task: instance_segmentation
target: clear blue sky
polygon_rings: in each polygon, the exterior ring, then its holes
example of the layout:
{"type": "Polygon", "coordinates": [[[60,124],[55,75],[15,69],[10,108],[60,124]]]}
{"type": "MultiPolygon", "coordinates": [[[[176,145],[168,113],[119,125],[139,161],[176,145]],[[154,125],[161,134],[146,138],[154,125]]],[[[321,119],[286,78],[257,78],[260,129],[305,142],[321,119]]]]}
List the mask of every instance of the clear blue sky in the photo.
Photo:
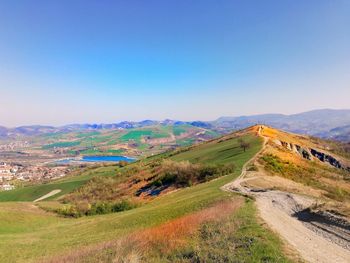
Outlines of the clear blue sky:
{"type": "Polygon", "coordinates": [[[10,126],[28,124],[55,124],[94,122],[113,122],[123,120],[158,119],[169,118],[187,120],[211,120],[223,115],[240,115],[272,112],[292,113],[319,108],[350,108],[350,0],[296,0],[254,1],[188,0],[62,1],[11,1],[1,0],[0,5],[0,125],[10,126]]]}

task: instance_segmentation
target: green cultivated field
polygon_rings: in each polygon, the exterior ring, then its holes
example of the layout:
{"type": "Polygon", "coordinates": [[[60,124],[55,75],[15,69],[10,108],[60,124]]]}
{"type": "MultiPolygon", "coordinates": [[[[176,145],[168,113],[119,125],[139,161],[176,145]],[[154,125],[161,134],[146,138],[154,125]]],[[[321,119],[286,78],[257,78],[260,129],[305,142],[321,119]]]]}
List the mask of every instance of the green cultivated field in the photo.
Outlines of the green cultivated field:
{"type": "Polygon", "coordinates": [[[187,131],[188,126],[184,125],[180,125],[182,126],[173,126],[173,134],[176,136],[178,136],[183,133],[187,131]]]}
{"type": "Polygon", "coordinates": [[[120,137],[121,142],[122,141],[126,141],[133,140],[137,142],[141,142],[140,141],[143,136],[149,136],[152,138],[161,138],[168,137],[169,135],[169,134],[161,130],[159,131],[143,129],[141,130],[135,130],[131,131],[120,137]]]}
{"type": "MultiPolygon", "coordinates": [[[[59,256],[83,246],[94,244],[104,241],[117,239],[133,231],[158,225],[167,221],[201,209],[219,200],[231,197],[235,194],[221,191],[219,187],[229,182],[239,175],[242,167],[261,147],[261,139],[251,136],[246,136],[245,139],[250,141],[251,147],[245,152],[237,146],[239,142],[235,139],[218,143],[211,142],[171,157],[175,160],[190,160],[194,162],[201,162],[222,163],[233,162],[237,168],[234,173],[206,183],[183,189],[167,195],[162,196],[140,207],[127,211],[118,213],[80,218],[76,219],[59,217],[54,214],[44,212],[31,203],[9,202],[0,203],[0,219],[2,223],[0,227],[0,262],[34,262],[45,257],[55,255],[59,256]]],[[[112,174],[116,171],[114,167],[106,167],[86,172],[79,176],[53,183],[56,187],[58,183],[68,191],[70,187],[74,188],[95,175],[107,176],[112,174]]],[[[46,190],[41,189],[39,194],[34,188],[20,189],[6,193],[0,193],[0,200],[14,200],[19,193],[23,199],[32,200],[53,189],[50,183],[43,186],[46,190]]],[[[269,231],[267,237],[254,236],[257,248],[274,248],[270,259],[275,262],[282,257],[278,249],[280,245],[278,239],[268,238],[272,235],[269,231]]],[[[262,227],[256,223],[253,229],[261,231],[262,227]]],[[[252,252],[263,254],[266,249],[252,252]]],[[[244,259],[249,261],[250,255],[245,255],[244,259]]]]}
{"type": "Polygon", "coordinates": [[[45,149],[49,149],[57,147],[58,148],[62,148],[71,147],[75,146],[80,145],[81,142],[79,141],[72,141],[70,142],[59,142],[51,144],[45,145],[41,148],[45,149]]]}
{"type": "Polygon", "coordinates": [[[135,130],[135,131],[128,132],[128,133],[120,137],[121,141],[125,141],[132,140],[138,141],[140,140],[142,136],[150,136],[152,133],[152,131],[148,130],[138,130],[140,131],[135,130]]]}
{"type": "Polygon", "coordinates": [[[91,131],[93,132],[78,133],[76,136],[79,138],[81,138],[93,136],[100,135],[101,133],[97,131],[91,131]]]}

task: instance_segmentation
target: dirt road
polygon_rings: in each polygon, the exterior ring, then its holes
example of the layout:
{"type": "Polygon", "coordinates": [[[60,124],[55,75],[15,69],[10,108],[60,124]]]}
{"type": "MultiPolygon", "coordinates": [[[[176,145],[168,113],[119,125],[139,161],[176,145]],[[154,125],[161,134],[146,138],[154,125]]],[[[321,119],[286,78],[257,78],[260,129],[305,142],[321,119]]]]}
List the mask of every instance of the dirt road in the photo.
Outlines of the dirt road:
{"type": "Polygon", "coordinates": [[[221,188],[226,191],[234,191],[246,195],[254,196],[261,217],[265,222],[299,253],[302,258],[308,262],[320,262],[324,263],[337,262],[350,262],[350,225],[346,222],[334,215],[328,214],[314,214],[307,209],[315,203],[312,198],[286,192],[272,190],[270,191],[258,191],[241,184],[255,178],[247,170],[247,166],[255,161],[262,152],[268,139],[264,137],[264,143],[262,149],[243,167],[241,175],[234,181],[221,188]]]}
{"type": "Polygon", "coordinates": [[[313,222],[304,222],[294,215],[313,204],[313,200],[300,196],[278,191],[270,191],[256,194],[256,203],[261,216],[266,223],[291,245],[295,248],[304,259],[309,262],[350,262],[349,237],[349,228],[347,233],[342,233],[330,224],[323,223],[316,220],[313,222]],[[312,228],[307,224],[319,224],[312,228]],[[329,229],[329,233],[323,229],[329,229]]]}
{"type": "Polygon", "coordinates": [[[44,195],[37,199],[32,202],[37,202],[48,198],[61,192],[61,189],[55,189],[57,190],[53,190],[45,195],[44,195]]]}

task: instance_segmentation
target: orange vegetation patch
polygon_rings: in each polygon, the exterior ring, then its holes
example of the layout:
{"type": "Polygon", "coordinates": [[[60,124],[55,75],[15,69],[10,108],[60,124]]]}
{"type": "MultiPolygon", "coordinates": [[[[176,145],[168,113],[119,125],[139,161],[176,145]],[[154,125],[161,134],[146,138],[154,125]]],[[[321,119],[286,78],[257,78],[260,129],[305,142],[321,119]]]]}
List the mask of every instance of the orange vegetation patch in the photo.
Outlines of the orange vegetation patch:
{"type": "Polygon", "coordinates": [[[272,138],[275,138],[277,135],[277,130],[266,126],[260,126],[262,127],[260,131],[261,133],[261,135],[272,138]]]}
{"type": "Polygon", "coordinates": [[[91,257],[94,259],[90,262],[137,262],[146,256],[147,253],[156,252],[157,254],[170,252],[187,244],[188,238],[195,235],[201,224],[208,222],[219,221],[229,216],[243,204],[243,198],[238,196],[230,200],[221,201],[208,208],[167,222],[161,225],[135,232],[123,238],[117,240],[106,242],[76,250],[67,254],[48,259],[47,258],[42,262],[61,263],[66,263],[70,262],[77,263],[91,257]]]}
{"type": "Polygon", "coordinates": [[[134,237],[139,243],[141,249],[147,249],[150,247],[159,248],[162,253],[168,252],[178,247],[186,244],[187,238],[195,233],[200,224],[211,221],[218,221],[232,214],[233,211],[240,207],[242,203],[242,198],[236,198],[233,200],[222,201],[213,206],[200,211],[168,222],[162,225],[145,230],[140,233],[136,233],[134,237]]]}

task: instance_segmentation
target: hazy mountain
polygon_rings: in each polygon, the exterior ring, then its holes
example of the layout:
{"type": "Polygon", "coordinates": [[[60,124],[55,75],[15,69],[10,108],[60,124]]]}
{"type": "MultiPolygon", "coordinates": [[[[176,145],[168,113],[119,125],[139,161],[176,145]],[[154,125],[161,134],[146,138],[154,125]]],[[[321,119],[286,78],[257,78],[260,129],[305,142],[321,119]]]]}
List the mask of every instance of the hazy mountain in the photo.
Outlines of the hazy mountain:
{"type": "Polygon", "coordinates": [[[272,126],[276,128],[286,130],[286,131],[323,137],[326,138],[347,138],[346,133],[349,137],[349,130],[345,128],[343,129],[338,127],[347,127],[350,123],[350,110],[338,110],[324,109],[322,110],[317,110],[290,115],[276,114],[269,114],[234,117],[222,117],[213,122],[214,127],[224,129],[241,129],[256,124],[264,124],[272,126]],[[339,128],[338,130],[332,131],[332,130],[339,128]],[[337,136],[332,134],[337,133],[337,136]]]}
{"type": "Polygon", "coordinates": [[[331,139],[335,139],[341,141],[345,141],[350,142],[350,125],[345,125],[347,126],[338,127],[331,130],[326,134],[324,134],[318,135],[321,137],[326,137],[331,139]]]}
{"type": "Polygon", "coordinates": [[[17,127],[12,130],[10,130],[10,132],[27,135],[35,135],[43,133],[51,133],[56,132],[60,129],[50,126],[32,125],[34,126],[23,126],[17,127]]]}
{"type": "Polygon", "coordinates": [[[0,138],[6,138],[8,135],[8,129],[6,127],[0,126],[0,138]]]}
{"type": "Polygon", "coordinates": [[[221,117],[214,121],[195,121],[189,122],[167,119],[162,121],[150,120],[145,120],[138,122],[125,121],[117,123],[105,124],[72,124],[59,127],[34,125],[32,126],[23,126],[10,129],[0,126],[0,138],[20,136],[33,136],[47,133],[66,132],[86,130],[115,129],[124,129],[139,128],[157,125],[164,125],[168,126],[175,125],[182,125],[186,124],[202,128],[211,129],[224,132],[241,129],[257,124],[263,124],[287,131],[297,133],[346,141],[350,141],[350,110],[342,110],[322,109],[289,115],[279,114],[267,114],[246,116],[230,117],[221,117]]]}

